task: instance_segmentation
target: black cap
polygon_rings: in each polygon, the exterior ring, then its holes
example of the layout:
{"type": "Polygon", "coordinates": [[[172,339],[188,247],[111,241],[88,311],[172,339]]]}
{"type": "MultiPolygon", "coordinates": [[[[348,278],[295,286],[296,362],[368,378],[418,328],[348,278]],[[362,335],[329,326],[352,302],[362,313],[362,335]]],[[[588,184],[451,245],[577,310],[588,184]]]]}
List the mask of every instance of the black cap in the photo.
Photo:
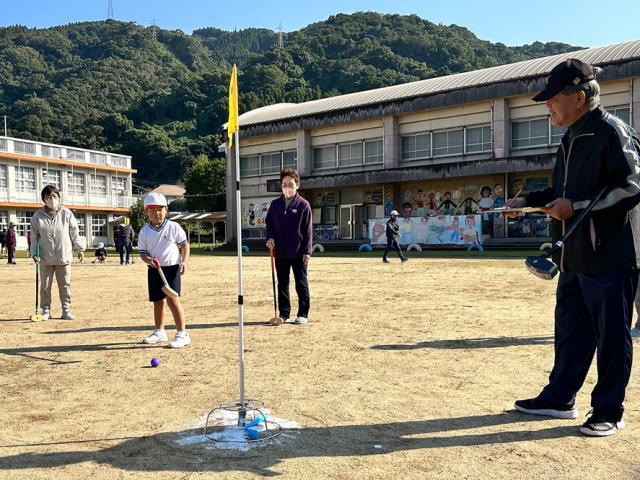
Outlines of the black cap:
{"type": "Polygon", "coordinates": [[[577,59],[568,59],[553,68],[547,80],[546,87],[539,93],[533,97],[534,101],[538,102],[550,99],[566,87],[583,85],[591,80],[595,79],[595,73],[593,67],[577,59]]]}

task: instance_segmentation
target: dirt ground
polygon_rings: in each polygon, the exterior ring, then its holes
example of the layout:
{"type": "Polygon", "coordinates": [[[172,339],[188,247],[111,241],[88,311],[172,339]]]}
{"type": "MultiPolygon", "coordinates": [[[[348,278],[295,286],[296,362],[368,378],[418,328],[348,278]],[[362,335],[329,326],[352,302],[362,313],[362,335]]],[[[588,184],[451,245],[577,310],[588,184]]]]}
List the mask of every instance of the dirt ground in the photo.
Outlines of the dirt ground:
{"type": "Polygon", "coordinates": [[[75,320],[26,321],[33,309],[34,269],[26,258],[15,267],[0,263],[0,319],[3,341],[0,347],[0,402],[3,414],[0,441],[0,478],[25,479],[245,479],[272,476],[288,479],[429,479],[433,478],[550,479],[640,479],[640,378],[636,364],[627,393],[625,429],[609,439],[586,438],[577,431],[589,408],[589,395],[595,379],[594,365],[577,400],[582,417],[576,420],[537,419],[512,411],[514,399],[535,396],[547,380],[553,357],[553,313],[555,284],[528,275],[521,260],[416,258],[405,264],[382,265],[378,256],[331,258],[317,255],[310,266],[312,305],[309,325],[271,327],[264,323],[273,315],[269,257],[245,257],[245,360],[247,397],[261,399],[273,415],[296,423],[301,427],[280,440],[245,452],[206,448],[206,444],[180,446],[175,440],[188,436],[207,413],[221,403],[239,398],[236,257],[194,256],[184,280],[184,304],[193,344],[181,351],[139,343],[152,327],[152,307],[146,300],[145,267],[139,262],[129,267],[92,265],[74,265],[71,278],[75,320]],[[147,367],[153,355],[161,359],[159,368],[147,367]]]}

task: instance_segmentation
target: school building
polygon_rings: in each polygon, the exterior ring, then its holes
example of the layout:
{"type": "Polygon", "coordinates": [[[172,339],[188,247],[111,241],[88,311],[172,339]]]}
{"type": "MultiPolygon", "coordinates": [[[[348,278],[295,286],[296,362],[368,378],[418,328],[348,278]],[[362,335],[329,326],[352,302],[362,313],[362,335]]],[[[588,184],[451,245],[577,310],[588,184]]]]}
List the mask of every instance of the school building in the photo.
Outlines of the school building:
{"type": "Polygon", "coordinates": [[[41,199],[41,189],[48,184],[54,185],[60,189],[62,204],[74,212],[78,221],[81,240],[87,248],[102,242],[109,245],[113,244],[113,237],[108,224],[113,218],[127,213],[135,200],[132,194],[132,175],[137,171],[131,168],[131,157],[10,137],[0,136],[0,229],[7,227],[9,222],[15,223],[19,249],[27,248],[27,233],[30,228],[30,220],[36,209],[44,205],[41,199]]]}
{"type": "MultiPolygon", "coordinates": [[[[247,112],[240,116],[240,171],[242,203],[241,219],[244,239],[264,239],[264,220],[269,204],[279,193],[278,174],[283,167],[297,168],[301,176],[301,193],[313,207],[314,239],[316,243],[367,241],[377,245],[384,240],[384,222],[393,208],[401,214],[401,243],[421,245],[524,242],[540,243],[548,238],[548,217],[532,214],[508,221],[496,214],[481,212],[503,205],[507,197],[549,186],[555,154],[565,129],[552,126],[546,106],[530,99],[544,87],[549,70],[567,58],[576,58],[604,68],[598,79],[601,86],[601,105],[633,126],[640,125],[640,40],[626,42],[399,85],[296,104],[277,104],[247,112]]],[[[235,151],[227,150],[227,216],[230,225],[235,225],[235,151]]],[[[235,229],[229,228],[229,237],[235,236],[235,229]]]]}

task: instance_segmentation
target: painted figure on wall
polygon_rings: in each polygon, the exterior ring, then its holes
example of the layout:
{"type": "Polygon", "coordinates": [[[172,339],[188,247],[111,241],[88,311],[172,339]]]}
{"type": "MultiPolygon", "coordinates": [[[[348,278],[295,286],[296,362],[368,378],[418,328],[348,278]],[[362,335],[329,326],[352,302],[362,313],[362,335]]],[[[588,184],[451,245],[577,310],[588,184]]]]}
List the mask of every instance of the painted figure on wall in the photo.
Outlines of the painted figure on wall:
{"type": "Polygon", "coordinates": [[[460,213],[468,215],[478,212],[480,208],[477,200],[476,199],[477,191],[477,187],[474,185],[466,185],[465,188],[465,197],[459,208],[460,213]]]}
{"type": "Polygon", "coordinates": [[[462,235],[463,241],[465,245],[477,243],[480,243],[480,239],[476,227],[475,219],[474,215],[465,215],[465,225],[462,231],[462,235]]]}
{"type": "Polygon", "coordinates": [[[451,199],[452,194],[447,190],[444,194],[444,200],[440,204],[438,208],[439,213],[447,215],[453,215],[458,207],[451,199]]]}
{"type": "Polygon", "coordinates": [[[437,213],[437,207],[435,199],[435,192],[431,191],[428,195],[428,200],[426,204],[426,210],[427,214],[432,215],[436,215],[437,213]]]}

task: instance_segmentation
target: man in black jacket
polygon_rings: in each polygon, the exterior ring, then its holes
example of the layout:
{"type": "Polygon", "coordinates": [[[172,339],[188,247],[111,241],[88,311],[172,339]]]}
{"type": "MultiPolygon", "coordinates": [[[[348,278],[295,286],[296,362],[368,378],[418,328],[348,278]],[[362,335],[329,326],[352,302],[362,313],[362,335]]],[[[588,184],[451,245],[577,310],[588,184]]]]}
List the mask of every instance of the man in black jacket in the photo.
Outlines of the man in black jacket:
{"type": "Polygon", "coordinates": [[[387,243],[383,257],[383,263],[390,263],[387,259],[387,255],[390,249],[394,248],[402,262],[408,261],[408,258],[404,257],[397,239],[399,235],[399,226],[397,221],[399,213],[395,210],[393,210],[390,215],[390,218],[387,222],[386,227],[386,231],[387,243]]]}
{"type": "Polygon", "coordinates": [[[515,401],[515,409],[526,413],[563,418],[578,418],[575,398],[584,381],[595,353],[597,357],[598,380],[591,394],[592,413],[579,430],[589,436],[609,436],[623,427],[623,402],[632,364],[631,319],[640,262],[640,189],[638,182],[640,171],[640,144],[634,130],[618,118],[607,113],[599,104],[600,87],[594,77],[600,69],[570,58],[555,67],[548,78],[546,88],[534,97],[534,101],[545,101],[553,125],[567,127],[556,157],[552,188],[512,200],[511,206],[541,206],[543,211],[553,217],[552,234],[555,241],[568,229],[579,214],[601,190],[606,189],[590,213],[576,228],[554,259],[560,270],[555,315],[555,360],[548,384],[536,398],[515,401]]]}

